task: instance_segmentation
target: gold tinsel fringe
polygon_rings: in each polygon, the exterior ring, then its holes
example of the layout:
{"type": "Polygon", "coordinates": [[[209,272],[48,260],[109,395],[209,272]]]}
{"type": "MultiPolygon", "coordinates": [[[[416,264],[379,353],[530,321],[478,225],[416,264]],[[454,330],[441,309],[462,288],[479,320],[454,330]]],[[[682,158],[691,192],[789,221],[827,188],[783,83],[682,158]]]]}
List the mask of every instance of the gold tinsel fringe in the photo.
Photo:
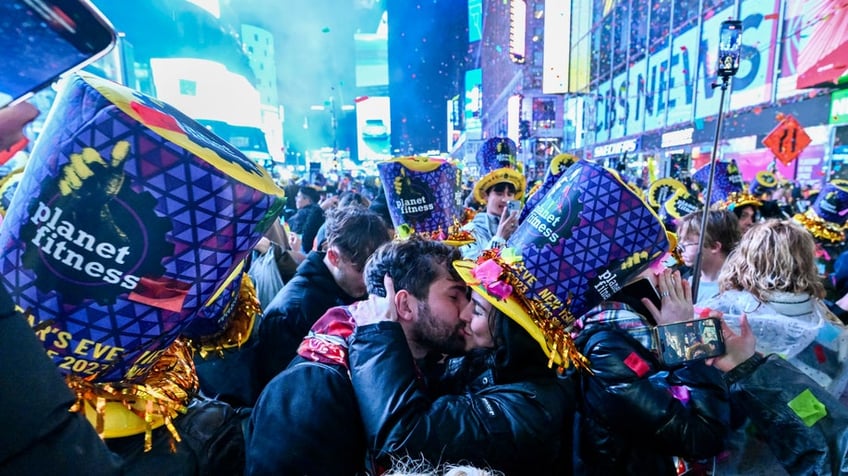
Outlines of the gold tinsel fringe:
{"type": "Polygon", "coordinates": [[[176,429],[170,422],[177,415],[186,413],[188,401],[198,391],[199,383],[189,347],[182,339],[177,339],[163,353],[146,373],[144,377],[132,382],[126,381],[107,383],[94,383],[75,375],[68,375],[65,381],[76,396],[76,401],[70,410],[84,413],[86,403],[95,409],[96,417],[95,429],[100,436],[104,437],[105,422],[109,417],[107,402],[118,402],[125,408],[145,421],[144,452],[150,451],[152,447],[152,424],[155,417],[162,417],[172,437],[177,442],[182,441],[176,429]],[[139,410],[139,404],[143,404],[144,411],[139,410]]]}
{"type": "Polygon", "coordinates": [[[832,243],[840,243],[845,240],[845,235],[842,228],[832,223],[825,221],[816,215],[811,209],[807,212],[811,214],[803,213],[796,214],[793,219],[803,226],[816,238],[832,243]]]}
{"type": "Polygon", "coordinates": [[[215,335],[193,340],[191,344],[198,352],[203,359],[210,353],[216,353],[223,356],[223,349],[240,347],[250,338],[256,317],[262,313],[261,305],[257,297],[255,287],[247,273],[243,272],[237,298],[233,300],[225,311],[225,315],[229,315],[226,328],[221,332],[215,335]]]}
{"type": "Polygon", "coordinates": [[[501,258],[499,249],[484,250],[478,259],[478,263],[491,259],[498,263],[503,270],[499,279],[510,285],[513,289],[512,295],[516,298],[520,305],[528,314],[534,323],[541,331],[545,338],[550,349],[548,367],[552,368],[555,360],[559,359],[562,364],[560,370],[569,368],[572,364],[578,369],[585,370],[591,372],[589,361],[576,347],[571,336],[571,331],[575,318],[569,310],[571,302],[570,296],[566,301],[563,309],[558,316],[546,305],[540,300],[528,298],[529,289],[526,284],[518,279],[521,270],[506,262],[501,258]]]}
{"type": "Polygon", "coordinates": [[[442,241],[447,244],[455,246],[460,246],[474,242],[475,240],[474,236],[469,232],[462,229],[462,224],[455,217],[453,224],[449,226],[447,234],[444,234],[441,227],[436,231],[424,236],[428,239],[442,241]]]}
{"type": "Polygon", "coordinates": [[[762,206],[763,202],[755,196],[747,192],[741,191],[743,192],[731,192],[726,200],[722,202],[718,202],[713,206],[718,208],[732,210],[731,206],[743,206],[745,205],[762,206]]]}

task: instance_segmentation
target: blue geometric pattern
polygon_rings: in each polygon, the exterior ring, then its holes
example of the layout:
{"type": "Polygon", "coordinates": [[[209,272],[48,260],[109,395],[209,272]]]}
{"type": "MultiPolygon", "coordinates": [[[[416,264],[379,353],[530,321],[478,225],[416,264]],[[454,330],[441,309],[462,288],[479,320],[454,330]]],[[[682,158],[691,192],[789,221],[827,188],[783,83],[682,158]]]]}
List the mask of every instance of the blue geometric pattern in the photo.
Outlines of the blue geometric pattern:
{"type": "MultiPolygon", "coordinates": [[[[3,251],[0,260],[0,280],[18,305],[35,318],[35,323],[51,320],[50,327],[56,331],[45,334],[44,347],[56,352],[55,362],[59,365],[67,357],[95,362],[108,369],[100,373],[95,380],[100,382],[120,380],[144,352],[163,348],[195,319],[207,319],[211,325],[197,327],[211,331],[220,329],[220,313],[202,308],[264,232],[256,226],[275,202],[275,197],[263,193],[226,175],[202,159],[159,136],[121,111],[88,85],[80,81],[68,87],[68,97],[51,116],[44,137],[50,137],[36,147],[0,231],[0,246],[3,251]],[[171,231],[163,238],[174,250],[162,258],[163,276],[149,276],[182,283],[188,290],[180,312],[174,312],[129,300],[129,291],[118,296],[113,304],[100,304],[87,300],[72,306],[62,297],[63,287],[45,292],[36,288],[36,276],[20,261],[28,244],[20,241],[20,231],[29,219],[29,209],[44,184],[55,183],[70,155],[88,147],[96,149],[106,161],[117,141],[130,142],[130,153],[123,165],[124,179],[136,193],[149,195],[155,198],[152,214],[171,223],[171,231]],[[124,350],[116,360],[107,360],[105,354],[72,354],[82,339],[124,350]],[[62,343],[60,332],[70,333],[70,341],[62,343]]],[[[162,256],[161,250],[144,250],[147,257],[162,256]]],[[[222,298],[215,306],[223,306],[222,298]]],[[[229,286],[238,286],[239,279],[229,286]]]]}
{"type": "Polygon", "coordinates": [[[458,192],[460,186],[459,169],[447,161],[430,171],[415,170],[403,164],[412,162],[412,167],[422,167],[419,162],[435,160],[422,157],[416,158],[401,158],[379,164],[378,169],[387,199],[387,204],[395,227],[405,224],[411,226],[416,232],[423,233],[435,232],[440,229],[445,232],[453,223],[453,219],[461,215],[462,205],[458,192]],[[432,210],[421,213],[403,213],[397,202],[403,199],[419,199],[424,198],[422,205],[432,205],[432,210]]]}
{"type": "Polygon", "coordinates": [[[503,167],[516,168],[517,147],[515,143],[512,139],[505,137],[495,137],[486,140],[479,148],[477,154],[477,161],[481,176],[503,167]]]}
{"type": "Polygon", "coordinates": [[[811,208],[816,214],[819,217],[826,222],[834,224],[838,226],[843,226],[848,218],[848,182],[844,180],[835,180],[825,184],[816,198],[811,208]]]}
{"type": "MultiPolygon", "coordinates": [[[[732,160],[728,162],[726,161],[717,162],[711,196],[709,203],[710,206],[727,200],[731,193],[737,193],[741,192],[745,189],[743,180],[736,163],[732,160]]],[[[693,174],[692,178],[701,188],[703,194],[705,195],[709,179],[711,165],[708,163],[700,168],[693,174]]]]}
{"type": "Polygon", "coordinates": [[[669,244],[664,227],[650,208],[628,187],[604,168],[594,164],[580,162],[570,168],[539,202],[537,207],[519,227],[509,245],[521,251],[525,266],[536,280],[527,282],[532,297],[541,298],[544,290],[552,292],[564,303],[570,295],[572,299],[570,310],[574,317],[578,317],[607,297],[606,291],[621,286],[643,269],[652,261],[668,251],[669,244]],[[555,227],[559,239],[552,243],[537,219],[546,215],[539,210],[556,210],[560,212],[577,213],[576,217],[561,216],[555,227]],[[608,279],[601,279],[607,273],[608,279]]]}

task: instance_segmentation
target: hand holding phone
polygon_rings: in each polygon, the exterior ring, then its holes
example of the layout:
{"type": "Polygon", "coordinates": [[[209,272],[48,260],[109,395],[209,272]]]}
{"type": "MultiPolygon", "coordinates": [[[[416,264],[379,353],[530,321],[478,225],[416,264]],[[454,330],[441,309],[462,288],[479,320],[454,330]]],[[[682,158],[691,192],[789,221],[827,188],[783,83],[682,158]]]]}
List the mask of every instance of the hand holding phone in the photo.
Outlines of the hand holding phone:
{"type": "Polygon", "coordinates": [[[660,359],[667,367],[676,366],[695,361],[718,357],[725,354],[725,344],[721,330],[720,318],[706,318],[657,326],[654,330],[660,359]]]}
{"type": "Polygon", "coordinates": [[[745,314],[741,314],[739,317],[740,333],[737,333],[733,331],[724,319],[722,319],[722,335],[726,336],[725,341],[726,353],[723,355],[706,362],[723,372],[728,372],[747,360],[756,353],[756,338],[745,314]]]}
{"type": "Polygon", "coordinates": [[[500,222],[497,229],[496,234],[504,240],[508,240],[517,228],[519,213],[517,212],[513,212],[515,206],[512,202],[518,202],[520,208],[520,202],[516,200],[510,200],[504,208],[503,212],[500,218],[500,222]]]}

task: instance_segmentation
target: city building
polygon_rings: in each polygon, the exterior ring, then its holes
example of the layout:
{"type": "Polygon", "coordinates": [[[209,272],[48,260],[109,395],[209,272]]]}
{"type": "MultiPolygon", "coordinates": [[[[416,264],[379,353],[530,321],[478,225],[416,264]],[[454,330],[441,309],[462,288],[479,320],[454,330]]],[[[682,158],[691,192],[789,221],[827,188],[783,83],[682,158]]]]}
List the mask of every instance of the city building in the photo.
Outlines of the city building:
{"type": "Polygon", "coordinates": [[[486,1],[482,54],[482,136],[511,134],[515,113],[510,98],[519,96],[518,131],[535,153],[522,148],[526,161],[549,156],[559,150],[596,160],[643,179],[688,172],[706,163],[712,157],[722,89],[716,70],[720,26],[724,20],[739,19],[743,26],[740,68],[727,89],[717,156],[736,160],[746,181],[758,171],[773,167],[785,178],[815,185],[841,167],[848,135],[845,86],[848,67],[847,31],[848,11],[832,1],[746,0],[598,0],[577,1],[486,1]],[[777,128],[780,147],[799,149],[798,158],[784,165],[762,141],[777,128]],[[525,31],[524,54],[513,52],[522,7],[525,31]],[[796,118],[799,128],[777,127],[788,115],[796,118]],[[549,149],[543,141],[554,138],[549,149]]]}

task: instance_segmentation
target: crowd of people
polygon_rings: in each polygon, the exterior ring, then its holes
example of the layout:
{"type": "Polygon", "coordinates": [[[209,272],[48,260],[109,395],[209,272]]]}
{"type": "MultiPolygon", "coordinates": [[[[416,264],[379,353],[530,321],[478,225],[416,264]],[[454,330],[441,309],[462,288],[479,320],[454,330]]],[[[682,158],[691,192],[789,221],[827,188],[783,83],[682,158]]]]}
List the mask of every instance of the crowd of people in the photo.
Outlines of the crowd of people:
{"type": "MultiPolygon", "coordinates": [[[[715,162],[652,196],[601,165],[573,157],[559,157],[541,182],[527,184],[510,138],[486,140],[477,158],[481,176],[465,181],[450,161],[424,157],[400,160],[367,185],[347,176],[344,183],[256,185],[255,197],[277,194],[280,200],[255,201],[254,235],[237,237],[224,256],[233,262],[197,313],[221,325],[211,330],[176,325],[126,359],[151,365],[106,381],[75,367],[62,373],[45,335],[66,331],[56,321],[44,321],[19,300],[18,287],[0,286],[0,323],[3,423],[0,474],[283,474],[314,475],[403,474],[411,466],[432,474],[472,474],[462,464],[483,474],[843,474],[848,472],[848,329],[848,269],[843,265],[848,185],[829,182],[800,209],[779,179],[766,170],[746,187],[734,162],[715,162]],[[657,327],[717,318],[723,351],[703,357],[693,351],[675,364],[664,360],[657,327]],[[137,415],[142,423],[109,433],[116,411],[137,415]],[[705,197],[702,176],[717,166],[713,197],[705,197]],[[136,392],[109,393],[115,386],[136,392]]],[[[0,110],[0,131],[16,131],[32,117],[17,107],[0,110]]],[[[82,152],[69,165],[93,164],[73,178],[82,182],[103,172],[82,152]]],[[[108,243],[97,245],[97,254],[120,262],[128,253],[108,243]]],[[[174,294],[162,300],[132,298],[176,314],[174,294]]],[[[30,187],[55,179],[49,173],[27,169],[30,187]]],[[[137,177],[131,175],[103,184],[116,194],[137,177]]],[[[65,132],[85,148],[94,140],[80,129],[65,132]]],[[[9,225],[2,234],[23,249],[29,245],[9,225]]],[[[3,210],[21,217],[21,191],[3,210]]],[[[160,278],[161,292],[190,292],[160,278]]],[[[72,345],[81,352],[96,343],[95,337],[72,345]]],[[[132,119],[148,126],[149,112],[132,119]]],[[[199,249],[215,240],[196,238],[199,249]]],[[[93,219],[125,223],[103,214],[93,219]]],[[[56,178],[69,181],[71,167],[56,178]]]]}

